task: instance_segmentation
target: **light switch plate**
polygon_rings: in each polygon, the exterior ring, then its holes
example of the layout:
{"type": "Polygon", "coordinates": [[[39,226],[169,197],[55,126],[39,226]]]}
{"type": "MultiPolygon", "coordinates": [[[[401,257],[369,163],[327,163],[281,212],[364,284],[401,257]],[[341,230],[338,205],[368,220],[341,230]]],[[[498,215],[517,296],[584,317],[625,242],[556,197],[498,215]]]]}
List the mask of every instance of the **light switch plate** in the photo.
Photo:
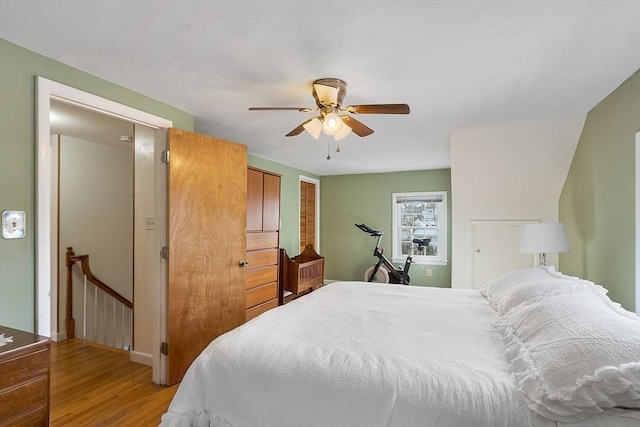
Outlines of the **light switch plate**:
{"type": "Polygon", "coordinates": [[[2,237],[6,239],[17,239],[26,237],[26,211],[4,211],[2,214],[2,237]]]}

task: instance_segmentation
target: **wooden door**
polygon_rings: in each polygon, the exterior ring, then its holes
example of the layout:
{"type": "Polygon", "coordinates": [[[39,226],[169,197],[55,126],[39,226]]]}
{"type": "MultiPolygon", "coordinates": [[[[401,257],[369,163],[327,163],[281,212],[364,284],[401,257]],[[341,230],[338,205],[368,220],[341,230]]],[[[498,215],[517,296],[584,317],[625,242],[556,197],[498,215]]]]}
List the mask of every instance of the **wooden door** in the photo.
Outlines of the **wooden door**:
{"type": "Polygon", "coordinates": [[[278,175],[264,173],[263,203],[263,218],[262,231],[276,231],[280,229],[280,181],[281,177],[278,175]]]}
{"type": "Polygon", "coordinates": [[[245,272],[238,264],[245,256],[246,202],[246,146],[180,130],[170,129],[168,141],[170,156],[168,182],[168,238],[169,246],[167,301],[167,384],[171,385],[181,380],[189,365],[213,339],[243,323],[245,319],[245,272]]]}
{"type": "Polygon", "coordinates": [[[247,172],[247,231],[262,231],[263,223],[263,197],[264,175],[261,171],[249,168],[247,172]]]}
{"type": "Polygon", "coordinates": [[[300,181],[300,249],[299,254],[303,251],[307,244],[312,244],[317,250],[316,237],[316,184],[310,182],[300,181]]]}

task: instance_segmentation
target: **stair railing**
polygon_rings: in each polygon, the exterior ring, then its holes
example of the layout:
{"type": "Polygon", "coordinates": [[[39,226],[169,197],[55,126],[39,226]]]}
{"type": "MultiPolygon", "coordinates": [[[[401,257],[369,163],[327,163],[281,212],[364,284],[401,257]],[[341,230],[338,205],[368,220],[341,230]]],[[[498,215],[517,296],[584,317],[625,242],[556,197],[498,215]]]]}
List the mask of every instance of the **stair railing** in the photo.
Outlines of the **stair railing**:
{"type": "Polygon", "coordinates": [[[73,281],[72,268],[76,262],[80,262],[82,272],[84,276],[83,317],[83,339],[87,340],[87,316],[89,307],[87,303],[87,282],[95,285],[93,309],[93,341],[101,344],[128,350],[131,348],[131,343],[126,343],[125,335],[131,336],[133,303],[100,280],[92,273],[89,264],[89,255],[76,255],[72,247],[68,247],[66,253],[66,266],[67,270],[66,285],[66,311],[65,326],[67,333],[67,338],[75,338],[75,320],[73,314],[73,281]],[[116,307],[116,301],[121,304],[120,335],[120,347],[116,342],[118,317],[116,307]],[[112,322],[107,322],[108,312],[107,298],[111,299],[112,312],[111,314],[112,322]],[[99,308],[98,299],[99,290],[103,294],[103,305],[99,308]],[[111,344],[107,343],[108,327],[111,327],[111,344]],[[102,340],[98,339],[99,322],[102,326],[102,340]],[[128,315],[129,323],[125,314],[125,308],[129,310],[128,315]],[[104,320],[101,322],[97,321],[101,315],[104,320]],[[125,323],[128,323],[127,330],[125,330],[125,323]]]}

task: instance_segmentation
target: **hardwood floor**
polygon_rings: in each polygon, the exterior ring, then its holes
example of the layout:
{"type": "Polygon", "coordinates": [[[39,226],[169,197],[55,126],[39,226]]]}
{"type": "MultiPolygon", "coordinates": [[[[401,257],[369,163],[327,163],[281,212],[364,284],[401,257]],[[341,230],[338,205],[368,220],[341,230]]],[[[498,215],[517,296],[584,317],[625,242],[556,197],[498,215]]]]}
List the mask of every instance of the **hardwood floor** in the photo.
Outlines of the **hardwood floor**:
{"type": "Polygon", "coordinates": [[[169,387],[152,384],[152,368],[130,361],[128,352],[88,344],[80,339],[51,342],[50,425],[54,427],[63,426],[157,426],[177,389],[177,385],[169,387]]]}

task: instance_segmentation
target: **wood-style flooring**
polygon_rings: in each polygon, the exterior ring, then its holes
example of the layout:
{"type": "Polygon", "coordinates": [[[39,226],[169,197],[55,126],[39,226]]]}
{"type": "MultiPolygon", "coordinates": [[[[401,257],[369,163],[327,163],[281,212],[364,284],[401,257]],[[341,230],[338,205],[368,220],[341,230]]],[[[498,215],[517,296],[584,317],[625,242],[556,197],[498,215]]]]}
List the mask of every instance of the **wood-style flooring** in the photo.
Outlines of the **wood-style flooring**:
{"type": "Polygon", "coordinates": [[[50,423],[52,427],[76,426],[157,426],[162,415],[166,410],[177,389],[177,385],[169,387],[152,384],[152,372],[151,367],[131,362],[127,352],[115,349],[110,349],[86,343],[82,340],[75,339],[51,343],[50,423]]]}

